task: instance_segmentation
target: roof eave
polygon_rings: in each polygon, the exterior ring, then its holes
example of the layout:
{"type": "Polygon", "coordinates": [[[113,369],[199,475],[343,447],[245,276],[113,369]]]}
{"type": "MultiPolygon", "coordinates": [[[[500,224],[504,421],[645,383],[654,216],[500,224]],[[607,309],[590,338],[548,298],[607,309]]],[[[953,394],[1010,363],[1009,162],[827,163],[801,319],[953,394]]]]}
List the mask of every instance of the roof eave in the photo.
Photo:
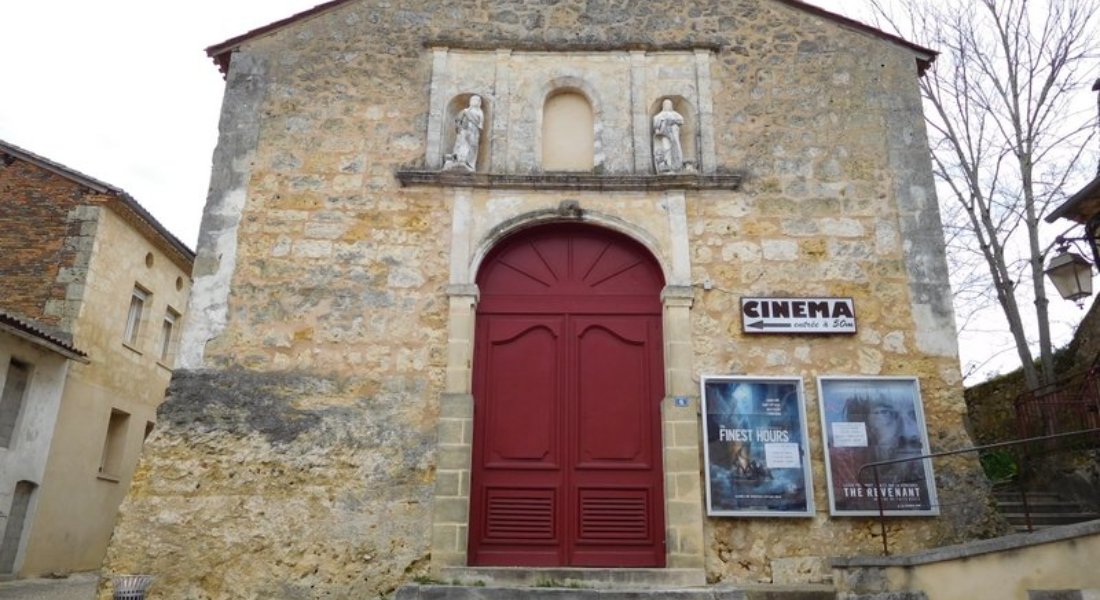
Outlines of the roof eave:
{"type": "Polygon", "coordinates": [[[274,32],[286,26],[307,18],[315,16],[354,0],[331,0],[307,10],[294,14],[282,19],[244,33],[217,44],[207,47],[205,51],[217,66],[223,77],[227,75],[232,54],[241,44],[254,38],[274,32]]]}
{"type": "Polygon", "coordinates": [[[914,54],[917,64],[918,76],[923,76],[939,54],[939,52],[912,42],[898,35],[892,34],[878,28],[810,4],[800,0],[776,0],[791,7],[822,17],[840,25],[890,42],[905,48],[914,54]]]}
{"type": "Polygon", "coordinates": [[[88,355],[75,347],[49,334],[40,327],[23,318],[0,311],[0,330],[8,333],[41,348],[54,352],[72,360],[85,364],[91,364],[88,355]]]}
{"type": "Polygon", "coordinates": [[[195,258],[195,252],[173,234],[126,191],[15,145],[0,140],[0,153],[8,154],[101,194],[108,194],[117,197],[123,207],[149,227],[149,231],[152,235],[159,236],[176,256],[175,262],[189,274],[195,258]]]}
{"type": "Polygon", "coordinates": [[[1088,216],[1074,214],[1075,209],[1087,200],[1094,198],[1100,200],[1100,174],[1080,190],[1051,212],[1044,219],[1047,223],[1052,223],[1059,218],[1064,218],[1082,223],[1084,223],[1088,220],[1088,216]]]}

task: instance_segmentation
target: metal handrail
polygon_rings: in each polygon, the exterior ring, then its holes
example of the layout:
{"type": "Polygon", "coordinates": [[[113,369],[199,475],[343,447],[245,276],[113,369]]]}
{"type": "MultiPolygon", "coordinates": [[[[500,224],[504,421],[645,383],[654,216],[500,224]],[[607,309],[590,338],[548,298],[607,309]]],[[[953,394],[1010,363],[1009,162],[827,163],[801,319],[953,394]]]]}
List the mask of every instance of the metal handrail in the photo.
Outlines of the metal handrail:
{"type": "MultiPolygon", "coordinates": [[[[924,454],[919,456],[877,461],[863,464],[857,471],[857,480],[861,479],[865,470],[869,468],[873,470],[876,492],[881,489],[878,467],[947,456],[957,455],[972,452],[978,452],[991,449],[1023,445],[1048,440],[1100,433],[1100,428],[1090,429],[1021,439],[969,447],[961,449],[924,454]]],[[[882,493],[875,493],[879,513],[880,529],[883,541],[884,554],[889,556],[888,544],[882,493]]],[[[1033,531],[1028,503],[1025,490],[1021,486],[1021,494],[1028,531],[1033,531]]]]}
{"type": "Polygon", "coordinates": [[[1013,402],[1016,415],[1016,424],[1017,434],[1022,437],[1028,437],[1037,433],[1052,434],[1065,429],[1064,424],[1084,419],[1089,426],[1100,426],[1100,382],[1100,354],[1088,369],[1017,395],[1013,402]]]}

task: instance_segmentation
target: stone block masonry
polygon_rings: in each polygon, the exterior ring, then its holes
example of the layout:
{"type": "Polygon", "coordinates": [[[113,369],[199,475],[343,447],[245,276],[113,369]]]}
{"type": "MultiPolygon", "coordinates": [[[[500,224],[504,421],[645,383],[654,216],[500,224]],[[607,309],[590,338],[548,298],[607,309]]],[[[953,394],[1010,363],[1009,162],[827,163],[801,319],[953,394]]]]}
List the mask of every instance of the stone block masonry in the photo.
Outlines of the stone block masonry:
{"type": "MultiPolygon", "coordinates": [[[[791,583],[821,580],[826,556],[879,551],[875,522],[827,515],[824,453],[814,381],[818,375],[903,375],[919,377],[933,449],[967,446],[942,243],[915,223],[939,223],[920,112],[914,51],[775,0],[527,3],[516,0],[436,3],[351,1],[243,42],[232,56],[210,195],[204,215],[182,371],[177,373],[116,530],[105,570],[157,574],[152,598],[383,597],[405,582],[466,561],[473,411],[471,379],[479,260],[504,236],[534,224],[571,219],[624,232],[648,248],[665,271],[663,447],[667,565],[705,569],[710,581],[791,583]],[[805,520],[704,518],[697,380],[700,372],[803,376],[817,514],[805,520]],[[593,97],[597,164],[574,188],[539,185],[539,110],[557,84],[593,97]],[[857,309],[858,335],[755,338],[742,333],[737,308],[741,296],[851,296],[857,309]],[[598,183],[647,175],[650,109],[665,95],[685,99],[697,133],[690,137],[702,176],[740,184],[602,189],[598,183]],[[451,96],[476,93],[485,97],[487,160],[468,186],[455,178],[413,177],[441,164],[451,96]]],[[[989,518],[976,463],[937,465],[940,498],[973,511],[890,522],[897,550],[922,548],[984,530],[989,518]]]]}

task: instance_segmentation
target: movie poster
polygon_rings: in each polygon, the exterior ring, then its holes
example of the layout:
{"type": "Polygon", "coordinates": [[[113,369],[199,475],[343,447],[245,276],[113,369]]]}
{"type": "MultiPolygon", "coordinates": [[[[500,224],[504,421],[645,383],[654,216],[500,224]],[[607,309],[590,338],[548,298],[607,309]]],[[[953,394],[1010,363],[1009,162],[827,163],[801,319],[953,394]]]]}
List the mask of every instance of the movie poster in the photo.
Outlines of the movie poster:
{"type": "Polygon", "coordinates": [[[764,516],[768,517],[813,516],[813,501],[801,378],[780,378],[725,376],[703,376],[702,383],[705,447],[707,514],[714,516],[764,516]]]}
{"type": "Polygon", "coordinates": [[[919,457],[930,452],[917,379],[909,377],[820,377],[818,381],[823,430],[826,440],[826,467],[829,484],[830,514],[855,516],[878,515],[880,498],[885,515],[904,516],[939,514],[931,462],[927,459],[910,460],[878,467],[878,487],[872,468],[859,469],[869,463],[919,457]]]}

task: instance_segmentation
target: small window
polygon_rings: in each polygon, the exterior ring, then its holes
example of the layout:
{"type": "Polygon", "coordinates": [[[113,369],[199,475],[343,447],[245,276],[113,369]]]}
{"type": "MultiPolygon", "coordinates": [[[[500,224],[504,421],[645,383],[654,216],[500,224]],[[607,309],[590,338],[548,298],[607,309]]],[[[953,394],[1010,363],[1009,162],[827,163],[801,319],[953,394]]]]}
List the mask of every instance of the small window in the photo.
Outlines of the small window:
{"type": "Polygon", "coordinates": [[[130,306],[126,323],[126,329],[124,339],[127,344],[136,348],[140,331],[140,327],[145,304],[149,294],[145,291],[135,286],[132,293],[130,306]]]}
{"type": "Polygon", "coordinates": [[[122,410],[112,409],[105,438],[99,470],[100,474],[107,477],[118,478],[122,470],[122,460],[125,448],[125,441],[130,415],[122,410]]]}
{"type": "Polygon", "coordinates": [[[29,380],[30,369],[28,365],[13,359],[9,363],[0,398],[0,447],[7,448],[11,446],[16,424],[23,405],[26,388],[29,380]]]}
{"type": "Polygon", "coordinates": [[[171,308],[168,308],[162,324],[160,361],[168,365],[171,354],[177,322],[179,318],[179,314],[171,308]]]}
{"type": "Polygon", "coordinates": [[[155,428],[155,423],[151,421],[147,421],[144,430],[143,441],[148,439],[151,434],[155,428]]]}

